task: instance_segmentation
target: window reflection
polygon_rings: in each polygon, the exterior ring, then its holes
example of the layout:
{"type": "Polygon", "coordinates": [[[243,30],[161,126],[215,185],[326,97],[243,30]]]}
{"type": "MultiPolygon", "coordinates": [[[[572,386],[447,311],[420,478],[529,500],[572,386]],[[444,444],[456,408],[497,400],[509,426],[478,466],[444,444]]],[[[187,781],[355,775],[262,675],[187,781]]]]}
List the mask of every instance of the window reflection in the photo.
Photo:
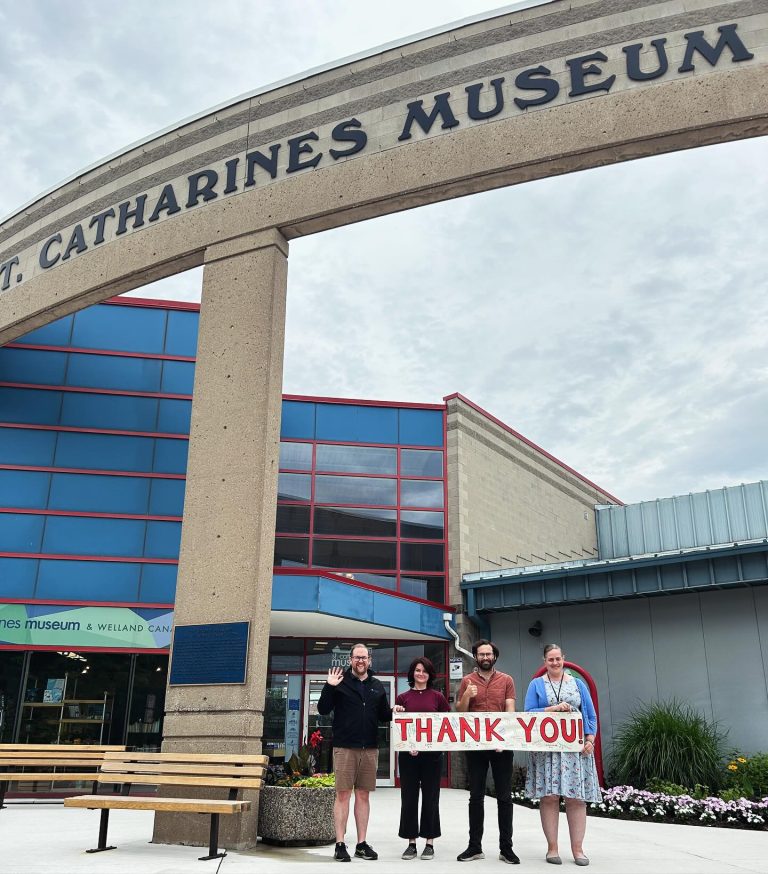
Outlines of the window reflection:
{"type": "Polygon", "coordinates": [[[315,501],[319,503],[348,504],[388,505],[392,506],[396,504],[396,480],[388,479],[341,476],[326,476],[320,475],[316,477],[315,496],[315,501]]]}
{"type": "Polygon", "coordinates": [[[313,547],[313,565],[317,567],[340,568],[347,568],[396,569],[396,544],[392,542],[337,540],[327,540],[315,539],[313,547]]]}
{"type": "Polygon", "coordinates": [[[311,496],[311,475],[299,474],[279,473],[278,480],[278,500],[298,500],[309,501],[311,496]]]}
{"type": "Polygon", "coordinates": [[[418,450],[402,449],[401,454],[401,475],[408,476],[442,477],[443,473],[443,453],[439,451],[418,450]]]}
{"type": "Polygon", "coordinates": [[[395,474],[397,462],[396,449],[392,448],[318,444],[317,448],[316,467],[317,471],[332,471],[354,473],[395,474]]]}
{"type": "Polygon", "coordinates": [[[280,450],[279,465],[280,469],[301,470],[311,470],[312,462],[312,444],[306,443],[287,442],[285,441],[280,443],[280,450]]]}
{"type": "Polygon", "coordinates": [[[280,533],[309,533],[310,521],[310,506],[278,505],[276,517],[276,531],[280,533]]]}
{"type": "Polygon", "coordinates": [[[401,547],[401,567],[408,570],[439,571],[444,570],[444,546],[440,544],[410,543],[402,542],[401,547]]]}
{"type": "Polygon", "coordinates": [[[279,567],[307,567],[309,560],[309,540],[304,538],[275,537],[274,566],[279,567]]]}
{"type": "Polygon", "coordinates": [[[445,586],[444,577],[440,576],[422,576],[411,573],[401,575],[401,592],[405,594],[431,601],[438,603],[445,603],[445,586]]]}
{"type": "Polygon", "coordinates": [[[442,481],[401,480],[401,505],[409,507],[443,507],[443,500],[444,494],[442,481]]]}
{"type": "Polygon", "coordinates": [[[405,538],[428,539],[444,539],[444,522],[443,513],[418,511],[401,511],[401,537],[405,538]]]}
{"type": "Polygon", "coordinates": [[[394,537],[396,533],[396,511],[381,509],[317,507],[315,511],[314,520],[314,531],[318,534],[357,535],[380,537],[394,537]]]}

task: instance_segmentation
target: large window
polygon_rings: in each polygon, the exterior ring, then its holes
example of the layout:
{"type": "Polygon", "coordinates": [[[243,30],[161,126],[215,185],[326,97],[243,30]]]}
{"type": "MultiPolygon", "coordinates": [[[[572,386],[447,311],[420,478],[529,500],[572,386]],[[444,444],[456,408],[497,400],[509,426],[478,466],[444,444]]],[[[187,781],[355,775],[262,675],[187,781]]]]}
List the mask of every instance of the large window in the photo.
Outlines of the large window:
{"type": "Polygon", "coordinates": [[[281,444],[275,555],[275,566],[318,568],[339,572],[362,583],[439,603],[445,602],[445,537],[444,486],[445,462],[443,449],[393,445],[352,445],[340,442],[342,422],[364,431],[369,439],[391,440],[394,435],[390,413],[380,416],[372,407],[351,417],[338,404],[329,412],[318,403],[316,413],[323,427],[334,442],[307,439],[301,432],[313,423],[310,406],[292,411],[305,417],[292,422],[298,439],[284,439],[281,444]],[[373,425],[382,429],[378,436],[373,425]]]}

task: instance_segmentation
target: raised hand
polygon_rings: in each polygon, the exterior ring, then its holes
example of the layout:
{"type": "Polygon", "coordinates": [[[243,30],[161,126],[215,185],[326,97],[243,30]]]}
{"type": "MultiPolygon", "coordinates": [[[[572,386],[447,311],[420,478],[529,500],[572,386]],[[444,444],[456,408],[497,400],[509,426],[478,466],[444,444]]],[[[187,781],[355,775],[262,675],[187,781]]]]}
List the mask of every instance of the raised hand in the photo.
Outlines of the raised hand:
{"type": "Polygon", "coordinates": [[[470,698],[476,697],[478,693],[478,688],[476,684],[468,684],[466,691],[470,698]]]}
{"type": "Polygon", "coordinates": [[[332,686],[337,686],[342,682],[343,678],[344,670],[340,667],[331,667],[328,672],[327,683],[332,686]]]}

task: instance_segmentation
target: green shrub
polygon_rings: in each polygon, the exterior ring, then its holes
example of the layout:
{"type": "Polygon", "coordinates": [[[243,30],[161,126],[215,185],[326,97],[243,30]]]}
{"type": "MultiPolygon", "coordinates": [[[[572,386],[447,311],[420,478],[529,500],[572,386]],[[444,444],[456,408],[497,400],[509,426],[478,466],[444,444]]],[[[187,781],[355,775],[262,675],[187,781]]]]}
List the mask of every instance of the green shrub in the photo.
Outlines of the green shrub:
{"type": "Polygon", "coordinates": [[[684,787],[693,786],[702,791],[705,786],[718,788],[723,782],[722,762],[725,736],[715,724],[710,723],[699,713],[677,701],[644,704],[630,714],[629,718],[615,734],[611,770],[613,783],[645,788],[652,779],[684,787]]]}
{"type": "Polygon", "coordinates": [[[759,799],[768,796],[768,753],[761,753],[747,757],[734,752],[726,766],[724,782],[728,788],[740,791],[742,797],[759,799]]]}
{"type": "Polygon", "coordinates": [[[649,791],[661,793],[670,796],[690,795],[692,791],[681,785],[654,778],[649,780],[645,788],[649,791]]]}
{"type": "Polygon", "coordinates": [[[727,802],[738,801],[744,797],[742,789],[732,788],[730,789],[726,789],[720,792],[718,796],[722,800],[727,802]]]}

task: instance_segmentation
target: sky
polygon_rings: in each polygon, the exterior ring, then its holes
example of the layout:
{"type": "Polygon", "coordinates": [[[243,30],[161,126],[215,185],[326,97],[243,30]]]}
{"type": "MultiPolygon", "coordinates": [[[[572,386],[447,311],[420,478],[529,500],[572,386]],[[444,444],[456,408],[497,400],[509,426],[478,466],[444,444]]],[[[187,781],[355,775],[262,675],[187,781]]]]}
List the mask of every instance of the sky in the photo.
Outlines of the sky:
{"type": "MultiPolygon", "coordinates": [[[[765,444],[768,430],[768,278],[768,143],[762,137],[557,177],[433,205],[291,242],[284,382],[286,393],[436,403],[452,392],[460,392],[624,501],[639,501],[768,478],[765,444]]],[[[0,0],[0,153],[3,170],[0,215],[9,215],[40,192],[139,139],[255,88],[396,39],[498,7],[480,0],[393,0],[376,4],[362,0],[216,0],[166,0],[62,4],[0,0]]],[[[145,287],[138,295],[199,300],[200,270],[145,287]]]]}

